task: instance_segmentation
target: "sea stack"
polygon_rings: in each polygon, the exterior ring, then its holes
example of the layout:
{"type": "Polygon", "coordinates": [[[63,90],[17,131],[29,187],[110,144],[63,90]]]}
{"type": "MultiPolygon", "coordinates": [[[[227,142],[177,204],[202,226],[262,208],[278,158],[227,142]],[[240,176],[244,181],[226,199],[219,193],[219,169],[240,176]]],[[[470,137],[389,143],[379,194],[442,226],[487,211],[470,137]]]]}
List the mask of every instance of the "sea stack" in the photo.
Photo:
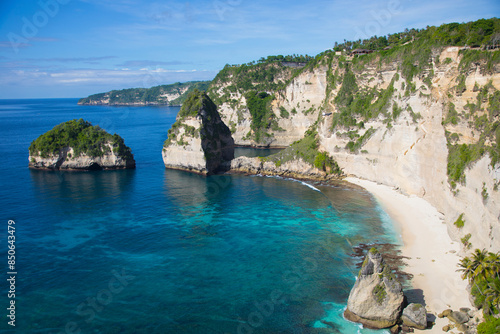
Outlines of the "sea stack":
{"type": "Polygon", "coordinates": [[[400,316],[403,306],[404,297],[402,287],[384,261],[381,254],[373,247],[368,253],[361,268],[355,284],[349,295],[346,311],[343,313],[346,319],[363,324],[364,327],[372,329],[378,329],[391,327],[395,324],[400,316]]]}
{"type": "Polygon", "coordinates": [[[29,167],[34,169],[57,170],[101,170],[124,169],[135,168],[135,161],[131,149],[124,144],[124,140],[117,134],[111,135],[98,126],[94,126],[89,122],[82,119],[77,120],[75,119],[60,124],[40,136],[32,142],[29,148],[29,167]]]}
{"type": "Polygon", "coordinates": [[[209,175],[226,171],[230,168],[230,162],[234,157],[234,141],[231,135],[231,131],[222,121],[215,105],[205,92],[195,89],[188,96],[177,116],[176,121],[168,132],[168,139],[165,141],[162,153],[164,163],[167,168],[184,170],[205,175],[209,175]]]}

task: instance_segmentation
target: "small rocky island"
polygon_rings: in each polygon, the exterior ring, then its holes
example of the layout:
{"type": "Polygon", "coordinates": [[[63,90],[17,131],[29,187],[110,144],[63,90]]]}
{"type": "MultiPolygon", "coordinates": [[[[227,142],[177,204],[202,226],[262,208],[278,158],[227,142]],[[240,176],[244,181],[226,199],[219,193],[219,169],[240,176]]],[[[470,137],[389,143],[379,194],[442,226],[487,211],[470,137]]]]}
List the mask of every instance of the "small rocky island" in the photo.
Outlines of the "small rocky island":
{"type": "Polygon", "coordinates": [[[75,119],[60,124],[40,136],[32,142],[29,148],[29,167],[35,169],[58,170],[62,169],[67,170],[100,170],[123,169],[135,168],[135,161],[131,149],[124,144],[124,140],[117,134],[111,135],[98,126],[94,126],[89,122],[82,119],[77,120],[75,119]]]}
{"type": "Polygon", "coordinates": [[[177,116],[176,121],[168,132],[168,139],[165,141],[162,154],[164,163],[167,168],[189,171],[205,175],[209,175],[226,171],[230,168],[230,162],[234,157],[234,142],[230,130],[221,119],[216,106],[205,92],[195,89],[188,96],[177,116]]]}

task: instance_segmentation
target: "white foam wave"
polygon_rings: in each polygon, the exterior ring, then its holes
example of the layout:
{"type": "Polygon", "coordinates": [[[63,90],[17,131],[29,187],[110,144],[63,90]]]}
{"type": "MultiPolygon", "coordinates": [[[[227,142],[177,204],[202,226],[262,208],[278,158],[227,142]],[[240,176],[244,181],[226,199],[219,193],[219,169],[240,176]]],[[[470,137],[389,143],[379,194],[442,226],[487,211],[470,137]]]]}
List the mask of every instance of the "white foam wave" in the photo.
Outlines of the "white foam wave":
{"type": "Polygon", "coordinates": [[[321,192],[321,191],[312,185],[308,183],[302,181],[298,181],[302,184],[316,191],[321,192]]]}

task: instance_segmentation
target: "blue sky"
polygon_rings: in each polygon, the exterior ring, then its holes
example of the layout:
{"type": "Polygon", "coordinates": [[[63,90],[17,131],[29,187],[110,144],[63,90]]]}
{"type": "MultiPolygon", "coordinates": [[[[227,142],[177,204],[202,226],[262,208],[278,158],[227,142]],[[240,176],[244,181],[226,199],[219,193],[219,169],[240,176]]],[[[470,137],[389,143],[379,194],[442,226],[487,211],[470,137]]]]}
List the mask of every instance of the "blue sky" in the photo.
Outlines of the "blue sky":
{"type": "Polygon", "coordinates": [[[179,1],[113,0],[2,0],[0,4],[0,98],[34,98],[81,97],[110,90],[134,87],[148,87],[180,81],[211,80],[225,64],[240,64],[271,55],[304,54],[315,55],[333,46],[335,42],[399,32],[407,28],[418,28],[452,22],[463,22],[500,16],[500,0],[418,0],[360,0],[356,1],[318,0],[307,1],[241,0],[179,1]]]}

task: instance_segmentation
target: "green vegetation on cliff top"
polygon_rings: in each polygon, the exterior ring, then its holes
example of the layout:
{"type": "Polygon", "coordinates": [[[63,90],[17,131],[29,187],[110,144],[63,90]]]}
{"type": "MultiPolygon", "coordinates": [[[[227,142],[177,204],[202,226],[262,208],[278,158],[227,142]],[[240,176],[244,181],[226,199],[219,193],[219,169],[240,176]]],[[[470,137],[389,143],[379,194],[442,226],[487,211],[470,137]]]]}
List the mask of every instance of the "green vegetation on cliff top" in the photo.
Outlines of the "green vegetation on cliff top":
{"type": "Polygon", "coordinates": [[[432,26],[428,26],[424,29],[405,29],[405,31],[399,33],[389,34],[386,36],[374,36],[368,39],[353,41],[346,41],[340,44],[335,43],[334,50],[337,51],[358,49],[381,50],[411,42],[417,39],[423,38],[431,42],[433,45],[446,46],[452,45],[457,46],[463,46],[478,47],[484,45],[491,45],[500,43],[499,36],[495,34],[500,31],[500,20],[497,18],[480,19],[479,20],[465,23],[450,23],[441,25],[438,27],[432,26]]]}
{"type": "Polygon", "coordinates": [[[94,157],[99,157],[110,151],[108,144],[112,144],[113,152],[125,159],[129,159],[133,158],[130,148],[125,145],[123,139],[117,134],[111,135],[98,126],[92,126],[92,124],[82,119],[77,120],[75,119],[60,124],[40,136],[30,144],[29,151],[31,155],[40,155],[43,159],[52,154],[58,154],[62,149],[70,147],[74,150],[74,158],[84,154],[94,157]]]}
{"type": "Polygon", "coordinates": [[[78,103],[81,104],[90,104],[104,100],[109,99],[108,104],[113,105],[140,103],[150,104],[171,105],[181,105],[184,101],[189,93],[195,89],[204,90],[208,88],[210,81],[190,81],[192,82],[178,83],[180,82],[168,85],[161,85],[149,88],[134,88],[119,90],[114,90],[106,93],[102,93],[91,95],[89,97],[80,99],[78,103]],[[170,100],[163,94],[180,94],[180,96],[174,100],[170,100]]]}
{"type": "MultiPolygon", "coordinates": [[[[197,89],[193,89],[187,96],[177,116],[176,121],[168,131],[168,137],[164,143],[164,148],[175,142],[181,146],[188,144],[184,140],[184,136],[186,135],[190,137],[196,136],[199,134],[202,138],[211,136],[216,137],[222,134],[229,135],[229,129],[222,122],[214,123],[215,129],[212,131],[208,131],[202,128],[201,129],[197,129],[184,123],[184,120],[188,117],[202,117],[209,121],[219,118],[217,107],[206,93],[197,89]],[[180,128],[184,128],[184,132],[179,139],[178,137],[180,128]]],[[[201,127],[204,127],[207,122],[203,122],[201,127]]]]}
{"type": "Polygon", "coordinates": [[[208,96],[205,92],[197,89],[194,89],[187,95],[185,100],[177,117],[180,119],[187,117],[195,117],[199,115],[199,113],[203,111],[206,112],[209,117],[213,117],[217,112],[217,107],[208,96]]]}

